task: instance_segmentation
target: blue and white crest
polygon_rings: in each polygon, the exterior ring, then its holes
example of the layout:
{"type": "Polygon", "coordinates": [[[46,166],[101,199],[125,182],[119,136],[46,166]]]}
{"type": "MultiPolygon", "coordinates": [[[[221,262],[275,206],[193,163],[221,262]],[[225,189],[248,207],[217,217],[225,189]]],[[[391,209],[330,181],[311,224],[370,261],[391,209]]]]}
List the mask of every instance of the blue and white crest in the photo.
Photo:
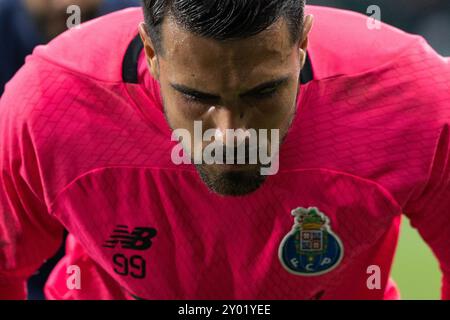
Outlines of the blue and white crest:
{"type": "Polygon", "coordinates": [[[287,234],[282,241],[279,248],[279,258],[284,268],[289,272],[296,275],[311,276],[322,275],[336,268],[340,263],[343,257],[344,252],[342,243],[337,235],[332,232],[328,217],[313,206],[307,209],[303,208],[298,208],[292,211],[295,223],[290,233],[287,234]]]}

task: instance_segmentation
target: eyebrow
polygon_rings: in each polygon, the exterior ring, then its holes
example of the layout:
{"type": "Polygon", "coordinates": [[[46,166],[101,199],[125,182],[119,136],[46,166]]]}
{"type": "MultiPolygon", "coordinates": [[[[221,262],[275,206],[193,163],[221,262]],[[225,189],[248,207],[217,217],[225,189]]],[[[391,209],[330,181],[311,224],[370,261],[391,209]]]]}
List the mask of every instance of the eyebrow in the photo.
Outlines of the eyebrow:
{"type": "Polygon", "coordinates": [[[213,94],[199,91],[195,89],[179,84],[171,84],[173,83],[169,84],[176,90],[184,94],[189,95],[195,96],[195,97],[209,100],[220,99],[220,96],[213,94]]]}
{"type": "MultiPolygon", "coordinates": [[[[171,87],[180,92],[187,95],[191,95],[201,99],[210,100],[219,100],[220,96],[216,94],[204,92],[179,84],[170,83],[171,87]]],[[[274,87],[278,87],[285,83],[289,80],[289,76],[285,76],[260,84],[253,88],[239,95],[242,97],[250,96],[255,94],[265,89],[274,87]]]]}

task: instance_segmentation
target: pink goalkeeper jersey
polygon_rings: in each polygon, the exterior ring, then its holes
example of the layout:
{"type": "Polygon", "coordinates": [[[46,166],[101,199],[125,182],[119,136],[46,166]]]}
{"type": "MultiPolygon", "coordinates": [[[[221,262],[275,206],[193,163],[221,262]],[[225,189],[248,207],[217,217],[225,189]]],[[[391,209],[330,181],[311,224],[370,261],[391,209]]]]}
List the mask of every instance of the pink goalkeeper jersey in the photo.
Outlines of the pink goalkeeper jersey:
{"type": "Polygon", "coordinates": [[[307,11],[316,17],[310,39],[309,60],[303,71],[297,116],[280,153],[280,170],[254,193],[243,197],[221,197],[210,192],[191,165],[176,166],[171,160],[171,132],[164,119],[158,83],[150,76],[137,35],[137,26],[143,19],[141,9],[129,9],[95,20],[62,35],[47,46],[39,46],[7,87],[0,106],[0,297],[25,298],[25,280],[60,246],[63,227],[69,231],[66,256],[60,261],[47,282],[46,295],[53,299],[391,299],[399,297],[395,285],[389,278],[402,214],[407,215],[438,258],[443,274],[442,298],[450,298],[450,132],[450,61],[438,55],[424,40],[383,24],[380,29],[368,30],[366,17],[355,13],[322,7],[308,6],[307,11]],[[69,284],[80,271],[80,290],[69,284]],[[371,275],[380,268],[380,288],[371,275]]]}

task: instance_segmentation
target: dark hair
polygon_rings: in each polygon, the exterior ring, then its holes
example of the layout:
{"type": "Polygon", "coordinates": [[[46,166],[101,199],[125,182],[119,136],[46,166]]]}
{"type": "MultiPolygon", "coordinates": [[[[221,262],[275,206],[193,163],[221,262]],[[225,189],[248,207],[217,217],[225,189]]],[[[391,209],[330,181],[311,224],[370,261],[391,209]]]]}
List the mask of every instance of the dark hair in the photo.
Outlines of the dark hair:
{"type": "Polygon", "coordinates": [[[294,45],[300,38],[303,26],[305,0],[143,0],[144,14],[150,37],[157,52],[162,53],[161,40],[161,26],[164,19],[169,15],[183,28],[198,35],[218,40],[242,39],[259,33],[265,30],[282,17],[286,20],[291,36],[291,40],[294,45]]]}

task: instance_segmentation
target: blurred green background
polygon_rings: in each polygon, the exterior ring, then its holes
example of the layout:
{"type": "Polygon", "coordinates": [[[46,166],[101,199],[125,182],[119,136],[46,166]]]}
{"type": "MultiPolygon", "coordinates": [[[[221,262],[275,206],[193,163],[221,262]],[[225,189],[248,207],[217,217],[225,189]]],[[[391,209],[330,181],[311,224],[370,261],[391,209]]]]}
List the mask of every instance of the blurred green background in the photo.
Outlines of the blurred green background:
{"type": "Polygon", "coordinates": [[[415,299],[440,299],[441,276],[437,260],[429,248],[421,238],[417,231],[411,227],[408,219],[403,217],[398,249],[394,260],[394,264],[391,276],[396,282],[400,290],[402,300],[415,299]]]}

